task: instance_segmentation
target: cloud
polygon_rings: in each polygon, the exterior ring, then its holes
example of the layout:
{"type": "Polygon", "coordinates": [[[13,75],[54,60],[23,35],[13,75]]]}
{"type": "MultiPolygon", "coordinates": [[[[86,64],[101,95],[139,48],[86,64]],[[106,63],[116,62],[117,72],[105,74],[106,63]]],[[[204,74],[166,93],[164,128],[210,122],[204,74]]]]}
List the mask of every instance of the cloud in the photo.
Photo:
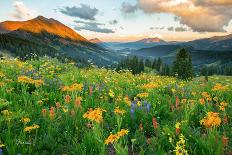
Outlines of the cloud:
{"type": "Polygon", "coordinates": [[[228,24],[232,18],[232,0],[138,0],[138,5],[140,9],[141,9],[146,13],[168,13],[176,15],[175,19],[177,22],[178,20],[180,24],[186,25],[192,29],[193,31],[202,32],[225,32],[224,27],[228,25],[228,24]]]}
{"type": "Polygon", "coordinates": [[[167,30],[169,31],[182,32],[190,30],[189,29],[185,27],[181,26],[177,27],[170,26],[172,27],[168,27],[167,30]]]}
{"type": "Polygon", "coordinates": [[[201,0],[194,0],[193,2],[197,5],[212,6],[218,5],[219,6],[223,6],[227,5],[228,6],[232,6],[232,1],[230,0],[203,0],[205,1],[201,0]]]}
{"type": "Polygon", "coordinates": [[[189,30],[185,27],[179,26],[181,27],[176,27],[175,30],[177,32],[182,32],[187,31],[189,30]]]}
{"type": "Polygon", "coordinates": [[[163,26],[161,27],[151,27],[148,29],[153,30],[162,30],[166,27],[163,26]]]}
{"type": "Polygon", "coordinates": [[[21,1],[14,1],[13,4],[15,11],[12,15],[12,17],[13,17],[19,20],[26,20],[34,18],[36,16],[36,12],[31,10],[25,6],[25,4],[21,1]]]}
{"type": "Polygon", "coordinates": [[[172,31],[174,31],[174,27],[172,26],[170,27],[168,27],[167,30],[172,31]]]}
{"type": "Polygon", "coordinates": [[[108,22],[110,23],[108,24],[115,25],[119,22],[117,20],[113,20],[108,22]]]}
{"type": "Polygon", "coordinates": [[[125,14],[131,13],[135,13],[135,12],[138,8],[138,6],[137,5],[133,5],[129,3],[123,2],[121,6],[121,9],[120,9],[122,13],[127,13],[125,14]]]}
{"type": "Polygon", "coordinates": [[[72,6],[74,7],[65,7],[62,9],[60,9],[60,12],[64,14],[72,17],[76,17],[87,20],[95,20],[95,16],[98,14],[99,10],[95,8],[92,8],[89,6],[81,3],[80,6],[81,7],[72,6]]]}
{"type": "Polygon", "coordinates": [[[151,34],[147,37],[154,38],[162,38],[164,37],[160,34],[156,33],[152,34],[151,34]]]}
{"type": "Polygon", "coordinates": [[[79,21],[73,21],[79,25],[76,25],[74,28],[74,29],[79,31],[82,30],[86,30],[95,32],[104,33],[113,33],[115,32],[111,29],[105,28],[99,27],[102,26],[106,25],[101,23],[95,22],[79,21]]]}

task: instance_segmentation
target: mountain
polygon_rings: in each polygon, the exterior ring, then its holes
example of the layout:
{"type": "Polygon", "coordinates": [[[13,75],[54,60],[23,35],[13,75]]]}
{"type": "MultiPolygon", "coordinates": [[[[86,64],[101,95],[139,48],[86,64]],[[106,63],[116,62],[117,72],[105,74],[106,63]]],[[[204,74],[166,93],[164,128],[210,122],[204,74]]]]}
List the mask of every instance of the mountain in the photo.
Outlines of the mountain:
{"type": "Polygon", "coordinates": [[[25,21],[8,21],[0,23],[0,50],[7,50],[11,52],[13,56],[18,56],[24,58],[32,53],[41,56],[46,55],[63,59],[70,59],[77,62],[82,63],[87,63],[91,61],[100,66],[107,65],[111,64],[113,59],[117,61],[117,56],[104,48],[96,44],[90,42],[79,34],[70,28],[66,26],[60,22],[52,18],[48,19],[39,15],[38,17],[31,20],[25,21]]]}
{"type": "Polygon", "coordinates": [[[158,45],[160,46],[156,46],[148,48],[144,48],[137,50],[136,50],[131,53],[139,56],[152,57],[161,57],[166,56],[172,53],[173,52],[174,52],[182,47],[181,45],[158,45]]]}
{"type": "Polygon", "coordinates": [[[143,39],[135,42],[139,43],[138,42],[147,44],[154,43],[165,43],[167,42],[158,38],[147,38],[143,39]]]}
{"type": "Polygon", "coordinates": [[[102,47],[106,49],[111,49],[108,44],[104,42],[97,38],[94,38],[89,40],[91,43],[97,44],[102,47]]]}
{"type": "Polygon", "coordinates": [[[205,50],[222,51],[227,51],[232,49],[232,34],[224,36],[217,36],[209,38],[195,40],[184,43],[183,44],[183,45],[190,46],[191,46],[197,49],[201,50],[205,50]]]}
{"type": "Polygon", "coordinates": [[[199,67],[206,64],[210,65],[211,64],[223,65],[232,63],[232,49],[224,51],[220,50],[212,50],[202,49],[198,49],[192,46],[189,46],[181,44],[177,44],[175,45],[162,45],[156,46],[149,48],[144,48],[137,50],[135,50],[131,51],[129,55],[134,55],[145,58],[152,58],[152,59],[156,58],[156,59],[160,57],[161,58],[168,64],[172,64],[172,63],[174,60],[178,51],[182,48],[187,48],[187,49],[190,53],[192,57],[192,61],[194,66],[197,67],[199,67]]]}
{"type": "Polygon", "coordinates": [[[96,38],[92,38],[94,39],[90,39],[89,41],[96,44],[102,44],[103,43],[100,39],[96,38]]]}
{"type": "Polygon", "coordinates": [[[48,19],[42,16],[38,16],[37,18],[31,20],[19,22],[17,21],[8,21],[0,23],[0,30],[2,30],[6,32],[9,32],[19,30],[34,33],[38,34],[43,32],[44,31],[51,34],[56,35],[60,37],[70,39],[76,41],[87,41],[87,39],[86,39],[68,27],[56,20],[52,19],[53,18],[48,19]]]}
{"type": "Polygon", "coordinates": [[[167,42],[161,39],[157,38],[146,38],[133,42],[117,43],[107,43],[112,46],[110,46],[110,47],[117,50],[121,50],[126,48],[131,49],[136,49],[147,48],[159,45],[163,45],[167,44],[167,42]]]}

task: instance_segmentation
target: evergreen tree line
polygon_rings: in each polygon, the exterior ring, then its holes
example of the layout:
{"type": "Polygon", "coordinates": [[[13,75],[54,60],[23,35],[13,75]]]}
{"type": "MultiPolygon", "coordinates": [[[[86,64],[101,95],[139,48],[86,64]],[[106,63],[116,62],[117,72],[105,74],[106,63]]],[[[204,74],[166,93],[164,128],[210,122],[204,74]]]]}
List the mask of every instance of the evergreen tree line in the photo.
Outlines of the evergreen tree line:
{"type": "Polygon", "coordinates": [[[200,75],[206,76],[217,75],[221,75],[232,76],[232,65],[230,64],[224,64],[226,65],[216,66],[206,66],[202,67],[200,71],[200,75]]]}
{"type": "Polygon", "coordinates": [[[48,56],[54,58],[56,58],[62,62],[68,62],[72,61],[77,62],[80,67],[90,66],[87,60],[81,59],[76,58],[74,59],[68,56],[64,53],[59,52],[59,51],[52,47],[41,44],[40,44],[27,40],[20,39],[16,37],[10,36],[3,34],[1,34],[0,37],[0,50],[7,50],[15,56],[20,58],[21,60],[38,59],[39,57],[48,56]]]}
{"type": "Polygon", "coordinates": [[[156,59],[153,60],[153,61],[150,59],[146,59],[145,62],[145,67],[148,67],[153,69],[157,71],[155,72],[158,72],[160,75],[169,76],[171,75],[171,69],[169,65],[163,62],[164,61],[160,58],[156,59]]]}
{"type": "Polygon", "coordinates": [[[146,60],[136,57],[138,56],[131,56],[133,57],[128,57],[125,59],[119,62],[116,68],[117,71],[128,69],[129,70],[134,74],[138,74],[142,72],[144,72],[146,66],[147,67],[154,69],[157,72],[162,75],[169,75],[171,74],[171,70],[169,66],[170,65],[165,64],[161,58],[155,59],[154,60],[148,59],[144,59],[146,60]]]}
{"type": "Polygon", "coordinates": [[[143,59],[139,59],[138,57],[134,56],[132,57],[128,57],[125,59],[119,62],[116,69],[118,71],[127,69],[131,71],[134,74],[140,74],[138,73],[144,72],[144,67],[145,69],[143,59]]]}
{"type": "MultiPolygon", "coordinates": [[[[172,64],[173,65],[169,65],[165,64],[161,58],[155,59],[154,60],[148,59],[143,60],[135,56],[131,58],[132,57],[129,57],[119,63],[117,67],[117,70],[127,69],[132,70],[132,74],[137,74],[143,72],[144,72],[144,67],[148,67],[153,69],[155,71],[161,75],[168,76],[174,76],[180,79],[189,80],[193,78],[194,74],[191,56],[187,49],[183,48],[177,53],[176,58],[172,64]]],[[[196,68],[195,70],[197,73],[198,71],[200,76],[204,76],[207,77],[213,75],[221,75],[232,76],[232,67],[231,63],[227,64],[226,64],[218,66],[203,66],[199,72],[199,68],[196,68]]]]}
{"type": "Polygon", "coordinates": [[[150,59],[146,59],[144,60],[139,58],[135,56],[131,57],[128,57],[120,62],[119,63],[116,70],[118,71],[120,70],[127,69],[131,70],[133,74],[138,74],[142,72],[144,72],[144,68],[147,67],[151,68],[159,74],[165,76],[176,76],[176,77],[181,79],[188,80],[192,79],[193,75],[193,69],[191,57],[189,53],[186,49],[183,48],[177,53],[175,61],[174,61],[172,66],[167,65],[169,64],[164,63],[162,59],[160,58],[152,60],[150,59]]]}

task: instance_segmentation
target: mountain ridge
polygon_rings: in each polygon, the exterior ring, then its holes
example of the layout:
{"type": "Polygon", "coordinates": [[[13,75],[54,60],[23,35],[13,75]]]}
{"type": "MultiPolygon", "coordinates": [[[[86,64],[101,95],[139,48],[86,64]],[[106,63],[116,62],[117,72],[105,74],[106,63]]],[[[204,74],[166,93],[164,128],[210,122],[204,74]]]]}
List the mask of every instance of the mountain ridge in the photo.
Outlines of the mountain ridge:
{"type": "Polygon", "coordinates": [[[155,38],[145,38],[135,41],[119,43],[105,43],[109,46],[114,49],[118,50],[127,49],[127,48],[130,49],[136,49],[147,48],[159,45],[163,45],[168,43],[166,41],[161,39],[157,37],[153,37],[155,38]]]}
{"type": "Polygon", "coordinates": [[[202,49],[207,50],[213,50],[222,51],[231,50],[232,48],[232,34],[228,34],[230,35],[220,36],[216,36],[208,38],[199,39],[183,43],[182,44],[182,45],[191,46],[197,49],[204,50],[202,49]]]}
{"type": "Polygon", "coordinates": [[[7,21],[0,24],[2,33],[0,33],[0,50],[6,50],[23,59],[24,59],[26,55],[31,55],[32,52],[39,56],[43,56],[47,55],[53,57],[57,57],[63,60],[68,59],[78,62],[78,63],[83,62],[86,64],[94,63],[95,65],[102,66],[113,64],[113,60],[117,61],[117,55],[113,54],[105,48],[96,44],[90,42],[75,31],[54,19],[49,19],[42,16],[38,16],[38,17],[31,20],[19,22],[13,21],[14,22],[7,21]]]}
{"type": "Polygon", "coordinates": [[[66,38],[77,41],[88,41],[87,39],[83,37],[67,26],[56,20],[52,18],[48,19],[42,16],[39,16],[35,18],[27,21],[9,21],[1,22],[0,25],[0,30],[7,32],[13,32],[11,31],[21,30],[30,32],[35,33],[40,33],[44,31],[45,31],[51,34],[57,35],[63,38],[66,38]]]}
{"type": "Polygon", "coordinates": [[[100,44],[105,43],[98,38],[92,38],[94,39],[90,39],[89,41],[96,44],[100,44]]]}

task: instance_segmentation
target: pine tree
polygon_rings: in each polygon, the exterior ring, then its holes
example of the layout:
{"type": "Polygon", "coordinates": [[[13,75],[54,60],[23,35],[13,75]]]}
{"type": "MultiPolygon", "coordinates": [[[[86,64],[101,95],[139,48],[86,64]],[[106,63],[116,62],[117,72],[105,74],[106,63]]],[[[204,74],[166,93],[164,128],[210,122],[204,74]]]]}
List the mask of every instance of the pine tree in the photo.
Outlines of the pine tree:
{"type": "Polygon", "coordinates": [[[162,69],[163,62],[161,58],[158,58],[156,68],[159,73],[162,69]]]}
{"type": "Polygon", "coordinates": [[[157,64],[157,60],[155,58],[152,65],[153,70],[154,69],[156,69],[157,64]]]}
{"type": "Polygon", "coordinates": [[[183,48],[183,49],[180,50],[177,54],[176,59],[173,63],[173,73],[178,75],[176,76],[180,79],[188,80],[192,79],[193,75],[193,70],[192,63],[190,55],[187,50],[183,48]]]}
{"type": "Polygon", "coordinates": [[[140,59],[139,64],[139,73],[143,72],[144,70],[144,63],[142,59],[140,59]]]}
{"type": "Polygon", "coordinates": [[[145,65],[146,67],[150,67],[151,68],[152,67],[152,63],[150,59],[146,59],[145,61],[145,65]]]}

